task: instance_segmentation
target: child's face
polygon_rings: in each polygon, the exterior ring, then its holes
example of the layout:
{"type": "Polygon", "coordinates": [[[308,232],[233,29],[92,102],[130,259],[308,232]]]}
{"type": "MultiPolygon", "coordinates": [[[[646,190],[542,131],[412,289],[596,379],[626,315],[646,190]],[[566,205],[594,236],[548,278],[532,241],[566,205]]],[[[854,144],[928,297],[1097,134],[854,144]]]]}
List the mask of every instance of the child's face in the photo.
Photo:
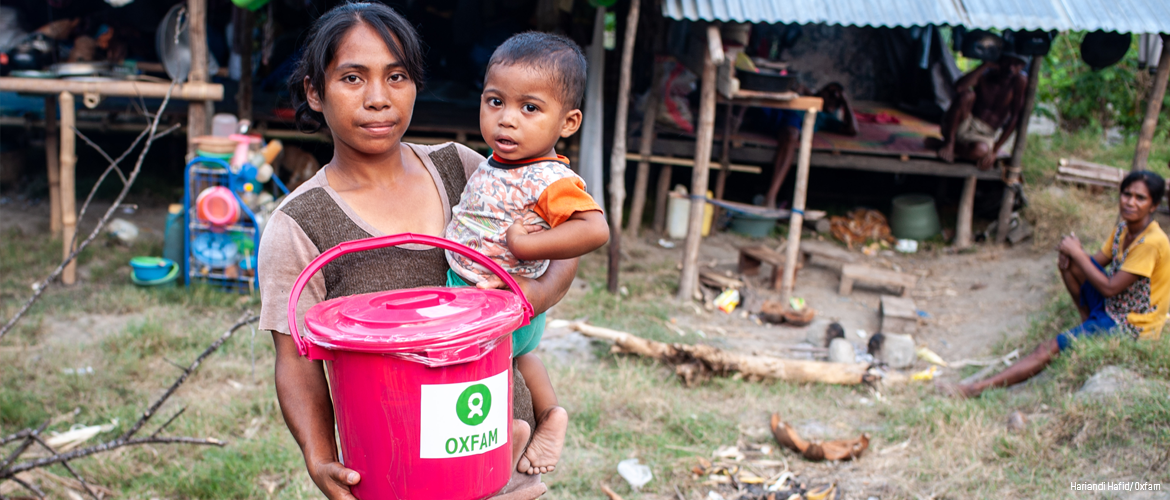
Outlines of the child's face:
{"type": "Polygon", "coordinates": [[[335,139],[335,146],[343,146],[364,154],[373,155],[385,153],[398,143],[409,125],[417,90],[415,84],[375,30],[362,22],[352,28],[339,44],[332,62],[326,70],[323,89],[313,89],[307,77],[305,82],[307,99],[311,109],[322,113],[335,139]]]}
{"type": "Polygon", "coordinates": [[[545,72],[518,65],[495,65],[487,73],[480,109],[480,125],[483,138],[498,156],[507,160],[520,160],[554,155],[554,146],[559,138],[571,136],[579,128],[581,121],[581,111],[562,104],[554,81],[545,72]]]}

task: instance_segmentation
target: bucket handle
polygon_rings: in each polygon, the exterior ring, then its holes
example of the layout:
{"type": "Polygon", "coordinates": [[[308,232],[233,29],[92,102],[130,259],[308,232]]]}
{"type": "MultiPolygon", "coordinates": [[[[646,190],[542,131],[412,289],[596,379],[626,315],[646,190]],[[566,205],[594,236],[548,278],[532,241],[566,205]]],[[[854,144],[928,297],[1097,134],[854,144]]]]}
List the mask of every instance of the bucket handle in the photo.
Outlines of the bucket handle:
{"type": "Polygon", "coordinates": [[[526,322],[534,316],[534,309],[527,300],[518,284],[503,268],[486,256],[466,246],[446,239],[433,236],[409,233],[401,233],[344,242],[319,255],[302,271],[294,283],[290,296],[287,315],[289,326],[300,355],[306,357],[309,353],[309,343],[299,334],[296,315],[299,298],[303,290],[314,274],[333,260],[346,254],[407,244],[422,244],[456,252],[487,268],[500,278],[520,299],[526,322]]]}

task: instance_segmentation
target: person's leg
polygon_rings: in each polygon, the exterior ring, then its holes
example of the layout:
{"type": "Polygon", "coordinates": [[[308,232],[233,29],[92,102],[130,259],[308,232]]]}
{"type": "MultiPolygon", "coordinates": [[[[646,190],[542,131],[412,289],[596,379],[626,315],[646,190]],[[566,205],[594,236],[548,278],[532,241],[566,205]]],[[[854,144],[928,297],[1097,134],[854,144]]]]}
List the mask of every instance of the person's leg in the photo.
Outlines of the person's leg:
{"type": "Polygon", "coordinates": [[[773,166],[773,174],[765,200],[767,208],[776,208],[778,195],[784,181],[790,170],[799,141],[800,129],[785,125],[780,128],[777,139],[777,148],[773,166]]]}
{"type": "Polygon", "coordinates": [[[938,150],[939,158],[949,163],[954,162],[955,154],[956,135],[960,126],[971,114],[976,98],[975,92],[969,89],[957,94],[946,112],[940,125],[940,130],[942,134],[942,143],[938,150]]]}
{"type": "Polygon", "coordinates": [[[1083,299],[1081,291],[1086,281],[1084,273],[1075,265],[1071,265],[1065,269],[1060,269],[1061,278],[1073,302],[1077,307],[1081,317],[1082,322],[1088,319],[1090,310],[1083,299]]]}
{"type": "Polygon", "coordinates": [[[568,415],[566,410],[559,406],[556,395],[546,369],[538,357],[533,354],[525,354],[516,358],[516,364],[524,378],[530,391],[537,424],[530,443],[516,467],[517,471],[529,474],[547,473],[554,471],[563,447],[568,425],[568,415]]]}
{"type": "Polygon", "coordinates": [[[1034,376],[1043,370],[1059,353],[1060,349],[1057,339],[1052,339],[1042,343],[1031,353],[1018,361],[1003,371],[989,378],[966,385],[955,386],[952,391],[956,395],[966,397],[977,397],[987,389],[995,387],[1007,387],[1024,381],[1034,376]]]}

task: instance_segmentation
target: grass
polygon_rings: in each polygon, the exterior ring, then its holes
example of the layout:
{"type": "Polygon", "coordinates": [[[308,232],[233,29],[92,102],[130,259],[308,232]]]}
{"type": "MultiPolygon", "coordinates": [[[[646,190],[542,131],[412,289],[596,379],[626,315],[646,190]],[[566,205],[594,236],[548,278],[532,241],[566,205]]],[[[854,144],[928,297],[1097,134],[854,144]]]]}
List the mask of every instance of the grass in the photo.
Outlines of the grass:
{"type": "MultiPolygon", "coordinates": [[[[881,397],[862,387],[817,386],[718,378],[696,387],[684,387],[669,368],[643,359],[608,354],[604,344],[594,344],[598,360],[577,365],[546,360],[563,405],[573,417],[560,471],[546,476],[553,499],[602,499],[600,481],[630,500],[671,497],[676,485],[691,498],[710,490],[691,475],[690,468],[721,445],[772,445],[767,416],[776,411],[799,428],[820,427],[825,438],[853,437],[866,431],[873,439],[870,451],[857,463],[810,464],[788,452],[772,452],[771,458],[785,459],[806,483],[836,481],[850,493],[893,498],[934,497],[959,498],[1066,498],[1068,481],[1128,479],[1170,484],[1170,401],[1162,394],[1133,394],[1102,401],[1077,398],[1074,394],[1087,378],[1107,364],[1122,366],[1160,383],[1170,382],[1170,338],[1154,343],[1113,338],[1089,339],[1065,353],[1038,380],[1014,389],[990,391],[978,400],[958,401],[942,398],[925,384],[884,389],[881,397]],[[642,492],[633,492],[616,473],[616,462],[634,456],[652,467],[655,478],[642,492]],[[1027,415],[1030,424],[1023,433],[1009,433],[1003,422],[1013,410],[1027,415]]],[[[245,309],[258,310],[257,298],[222,294],[208,287],[143,289],[129,285],[125,263],[131,255],[159,250],[146,242],[133,248],[104,244],[87,253],[82,269],[83,287],[50,289],[18,330],[0,348],[0,435],[73,413],[49,429],[60,432],[75,424],[119,424],[96,439],[108,439],[124,429],[178,372],[169,361],[185,365],[245,309]],[[92,365],[93,374],[66,374],[63,369],[92,365]]],[[[243,329],[217,352],[160,412],[161,420],[187,407],[170,432],[175,435],[210,436],[228,441],[224,448],[157,446],[129,449],[74,463],[84,474],[130,498],[319,498],[305,472],[301,456],[282,420],[273,389],[271,343],[263,332],[256,333],[254,377],[250,330],[243,329]]],[[[590,322],[665,341],[697,341],[696,335],[679,336],[665,325],[691,312],[664,298],[675,295],[676,263],[644,254],[630,255],[622,269],[626,293],[614,296],[604,291],[605,258],[599,254],[584,258],[579,275],[587,289],[558,307],[557,318],[589,317],[590,322]]],[[[57,245],[45,236],[8,233],[0,240],[0,313],[7,318],[28,294],[28,284],[51,269],[57,245]]],[[[1075,322],[1076,313],[1068,299],[1059,294],[1035,314],[1025,336],[1003,340],[993,351],[1026,350],[1075,322]]]]}

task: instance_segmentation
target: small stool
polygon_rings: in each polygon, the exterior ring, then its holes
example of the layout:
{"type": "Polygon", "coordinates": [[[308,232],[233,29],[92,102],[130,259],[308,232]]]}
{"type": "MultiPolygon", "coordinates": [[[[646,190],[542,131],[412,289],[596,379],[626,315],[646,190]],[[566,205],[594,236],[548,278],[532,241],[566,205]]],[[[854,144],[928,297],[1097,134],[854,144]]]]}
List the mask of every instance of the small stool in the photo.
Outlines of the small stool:
{"type": "Polygon", "coordinates": [[[871,285],[886,287],[896,290],[900,290],[900,295],[904,297],[908,296],[911,289],[916,285],[918,278],[917,276],[894,271],[874,268],[858,264],[847,264],[842,267],[841,279],[839,290],[839,295],[849,295],[852,291],[855,282],[860,282],[871,285]]]}
{"type": "Polygon", "coordinates": [[[915,302],[911,298],[886,295],[881,295],[881,322],[880,331],[884,333],[893,333],[913,335],[917,334],[918,320],[917,310],[915,302]]]}
{"type": "MultiPolygon", "coordinates": [[[[783,270],[787,257],[763,245],[752,245],[740,248],[737,270],[741,275],[754,276],[758,274],[763,263],[773,265],[772,282],[771,288],[778,289],[781,285],[783,270]]],[[[795,265],[797,270],[803,267],[800,257],[795,265]]]]}

